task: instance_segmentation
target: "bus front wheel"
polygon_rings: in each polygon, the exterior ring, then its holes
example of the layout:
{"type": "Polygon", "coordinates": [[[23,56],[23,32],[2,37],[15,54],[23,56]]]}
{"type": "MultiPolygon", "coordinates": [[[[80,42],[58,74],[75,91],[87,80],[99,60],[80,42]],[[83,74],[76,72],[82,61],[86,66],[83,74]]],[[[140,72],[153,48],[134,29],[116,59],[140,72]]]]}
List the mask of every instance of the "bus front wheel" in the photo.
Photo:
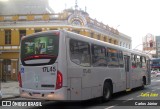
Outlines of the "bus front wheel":
{"type": "Polygon", "coordinates": [[[112,92],[112,88],[110,83],[109,82],[105,82],[103,88],[103,101],[107,101],[111,98],[112,92]]]}
{"type": "Polygon", "coordinates": [[[142,86],[140,87],[143,91],[145,84],[146,86],[146,78],[144,76],[142,79],[142,86]]]}

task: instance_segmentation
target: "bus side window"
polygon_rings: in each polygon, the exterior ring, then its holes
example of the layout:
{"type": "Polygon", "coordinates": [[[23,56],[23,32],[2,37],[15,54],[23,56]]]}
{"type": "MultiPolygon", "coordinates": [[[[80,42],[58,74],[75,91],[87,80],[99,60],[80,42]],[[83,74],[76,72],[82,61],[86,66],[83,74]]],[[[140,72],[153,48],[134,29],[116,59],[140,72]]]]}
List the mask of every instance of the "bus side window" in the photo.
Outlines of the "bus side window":
{"type": "Polygon", "coordinates": [[[138,54],[136,60],[137,67],[141,68],[141,63],[140,56],[138,54]]]}
{"type": "Polygon", "coordinates": [[[119,65],[120,67],[124,67],[123,55],[122,51],[119,51],[118,53],[119,65]]]}
{"type": "Polygon", "coordinates": [[[137,67],[136,62],[136,55],[132,54],[131,57],[132,64],[132,68],[136,68],[137,67]]]}
{"type": "Polygon", "coordinates": [[[105,47],[97,45],[92,45],[92,62],[93,66],[107,66],[107,60],[105,47]]]}
{"type": "Polygon", "coordinates": [[[118,51],[115,49],[109,48],[107,49],[108,55],[108,66],[115,67],[119,67],[118,56],[118,51]]]}
{"type": "Polygon", "coordinates": [[[89,43],[76,40],[71,39],[70,42],[70,57],[72,62],[78,65],[80,65],[86,67],[91,65],[90,62],[91,57],[90,54],[90,47],[89,43]]]}
{"type": "Polygon", "coordinates": [[[142,55],[141,60],[142,64],[142,68],[146,68],[146,57],[143,57],[142,55]]]}

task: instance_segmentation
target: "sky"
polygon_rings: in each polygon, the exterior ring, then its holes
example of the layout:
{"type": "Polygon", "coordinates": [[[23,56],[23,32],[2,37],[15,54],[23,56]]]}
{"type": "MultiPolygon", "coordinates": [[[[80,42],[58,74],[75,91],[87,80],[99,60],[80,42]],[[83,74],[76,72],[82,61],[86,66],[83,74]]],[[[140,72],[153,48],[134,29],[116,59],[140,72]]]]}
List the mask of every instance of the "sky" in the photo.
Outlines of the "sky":
{"type": "MultiPolygon", "coordinates": [[[[102,22],[107,25],[107,24],[111,27],[112,27],[125,34],[131,37],[132,39],[132,49],[136,48],[137,49],[142,49],[142,46],[139,44],[142,44],[142,37],[146,36],[149,33],[155,35],[155,36],[160,35],[160,8],[159,3],[160,5],[160,0],[77,0],[78,5],[78,7],[82,9],[83,10],[85,10],[85,6],[87,7],[87,11],[90,17],[97,20],[97,21],[102,22]],[[139,45],[138,47],[135,46],[139,45]]],[[[75,2],[76,0],[49,0],[50,5],[57,14],[57,12],[61,12],[66,8],[71,8],[71,6],[74,10],[75,2]]]]}

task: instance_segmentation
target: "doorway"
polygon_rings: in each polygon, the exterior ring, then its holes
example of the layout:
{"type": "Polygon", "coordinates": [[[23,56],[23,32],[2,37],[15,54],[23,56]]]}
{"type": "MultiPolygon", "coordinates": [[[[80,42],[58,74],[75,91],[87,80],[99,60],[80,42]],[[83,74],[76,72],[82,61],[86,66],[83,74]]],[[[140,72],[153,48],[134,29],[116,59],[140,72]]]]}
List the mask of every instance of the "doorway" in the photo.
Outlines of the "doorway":
{"type": "Polygon", "coordinates": [[[126,87],[127,89],[130,88],[130,56],[126,56],[125,54],[124,58],[125,62],[125,66],[126,80],[126,87]]]}

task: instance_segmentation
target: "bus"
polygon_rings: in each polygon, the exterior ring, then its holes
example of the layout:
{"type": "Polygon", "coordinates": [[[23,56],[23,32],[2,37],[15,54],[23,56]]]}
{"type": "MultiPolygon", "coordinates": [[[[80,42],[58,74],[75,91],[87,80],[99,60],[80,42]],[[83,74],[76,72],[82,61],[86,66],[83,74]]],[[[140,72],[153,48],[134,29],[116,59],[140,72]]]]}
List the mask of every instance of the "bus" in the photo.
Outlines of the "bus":
{"type": "Polygon", "coordinates": [[[156,70],[160,71],[160,58],[155,58],[151,59],[151,70],[156,70]]]}
{"type": "Polygon", "coordinates": [[[152,77],[157,76],[155,77],[160,76],[160,58],[152,58],[151,61],[151,75],[152,77]]]}
{"type": "Polygon", "coordinates": [[[144,85],[148,85],[151,83],[150,74],[150,69],[149,58],[146,54],[108,43],[75,33],[64,30],[51,30],[45,32],[35,33],[31,35],[25,36],[22,38],[20,46],[19,73],[18,74],[20,96],[27,98],[35,98],[47,100],[86,100],[101,97],[104,101],[110,100],[112,94],[117,92],[124,91],[128,91],[134,88],[139,87],[144,87],[144,85]]]}

